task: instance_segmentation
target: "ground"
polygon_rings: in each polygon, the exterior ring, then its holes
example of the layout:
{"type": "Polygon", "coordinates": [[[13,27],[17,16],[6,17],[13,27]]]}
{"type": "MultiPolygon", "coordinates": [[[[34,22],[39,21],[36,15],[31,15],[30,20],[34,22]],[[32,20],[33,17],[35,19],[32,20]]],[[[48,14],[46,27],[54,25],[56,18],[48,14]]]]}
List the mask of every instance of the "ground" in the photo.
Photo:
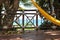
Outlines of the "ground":
{"type": "Polygon", "coordinates": [[[30,30],[32,31],[25,31],[25,33],[14,35],[16,34],[10,35],[8,35],[0,36],[0,40],[60,40],[60,31],[47,31],[41,30],[37,31],[33,30],[35,31],[30,30]]]}

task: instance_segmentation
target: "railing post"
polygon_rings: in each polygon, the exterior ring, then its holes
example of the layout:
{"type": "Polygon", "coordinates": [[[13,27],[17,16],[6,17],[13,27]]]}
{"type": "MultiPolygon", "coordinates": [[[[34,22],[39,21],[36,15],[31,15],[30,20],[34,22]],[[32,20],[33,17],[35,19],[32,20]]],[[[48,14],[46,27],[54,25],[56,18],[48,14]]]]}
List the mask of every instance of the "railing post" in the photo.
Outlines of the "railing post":
{"type": "Polygon", "coordinates": [[[36,11],[36,31],[38,31],[38,11],[36,11]]]}
{"type": "Polygon", "coordinates": [[[23,10],[22,21],[22,30],[24,33],[24,12],[23,10]]]}

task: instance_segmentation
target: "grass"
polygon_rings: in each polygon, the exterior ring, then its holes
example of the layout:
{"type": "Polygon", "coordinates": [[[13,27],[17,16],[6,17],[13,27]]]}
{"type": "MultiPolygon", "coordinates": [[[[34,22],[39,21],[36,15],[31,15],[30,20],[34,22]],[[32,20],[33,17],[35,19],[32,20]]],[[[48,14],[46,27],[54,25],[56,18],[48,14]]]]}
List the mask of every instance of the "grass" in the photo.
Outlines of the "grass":
{"type": "MultiPolygon", "coordinates": [[[[32,27],[26,27],[23,29],[27,30],[34,30],[36,28],[32,27]]],[[[16,29],[20,29],[21,30],[23,28],[20,27],[16,29]]]]}

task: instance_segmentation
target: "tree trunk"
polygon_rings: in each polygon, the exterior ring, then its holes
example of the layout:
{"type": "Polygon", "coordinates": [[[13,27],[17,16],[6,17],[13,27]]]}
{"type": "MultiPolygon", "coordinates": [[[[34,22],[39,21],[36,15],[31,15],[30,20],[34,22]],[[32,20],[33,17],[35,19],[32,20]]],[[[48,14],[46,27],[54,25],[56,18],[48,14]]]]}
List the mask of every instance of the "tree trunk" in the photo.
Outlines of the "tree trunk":
{"type": "Polygon", "coordinates": [[[6,27],[11,28],[13,23],[16,12],[17,8],[18,10],[18,4],[19,6],[18,1],[19,0],[11,0],[13,1],[9,0],[6,0],[4,4],[5,4],[6,14],[3,20],[3,26],[8,26],[6,27]]]}
{"type": "Polygon", "coordinates": [[[1,24],[2,16],[1,12],[2,10],[2,5],[0,5],[0,25],[2,28],[2,22],[1,24]]]}

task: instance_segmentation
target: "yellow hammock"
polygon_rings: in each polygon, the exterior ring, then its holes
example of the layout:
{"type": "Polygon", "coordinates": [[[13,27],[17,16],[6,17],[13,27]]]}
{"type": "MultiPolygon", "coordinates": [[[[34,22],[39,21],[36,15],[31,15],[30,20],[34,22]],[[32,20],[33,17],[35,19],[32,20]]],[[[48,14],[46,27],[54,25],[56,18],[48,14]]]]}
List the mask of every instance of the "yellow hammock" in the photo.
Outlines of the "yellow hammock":
{"type": "Polygon", "coordinates": [[[36,7],[39,11],[46,19],[51,21],[53,23],[59,26],[60,26],[60,20],[58,20],[53,17],[46,12],[35,2],[33,1],[35,0],[31,0],[34,5],[35,7],[36,5],[36,7]]]}

